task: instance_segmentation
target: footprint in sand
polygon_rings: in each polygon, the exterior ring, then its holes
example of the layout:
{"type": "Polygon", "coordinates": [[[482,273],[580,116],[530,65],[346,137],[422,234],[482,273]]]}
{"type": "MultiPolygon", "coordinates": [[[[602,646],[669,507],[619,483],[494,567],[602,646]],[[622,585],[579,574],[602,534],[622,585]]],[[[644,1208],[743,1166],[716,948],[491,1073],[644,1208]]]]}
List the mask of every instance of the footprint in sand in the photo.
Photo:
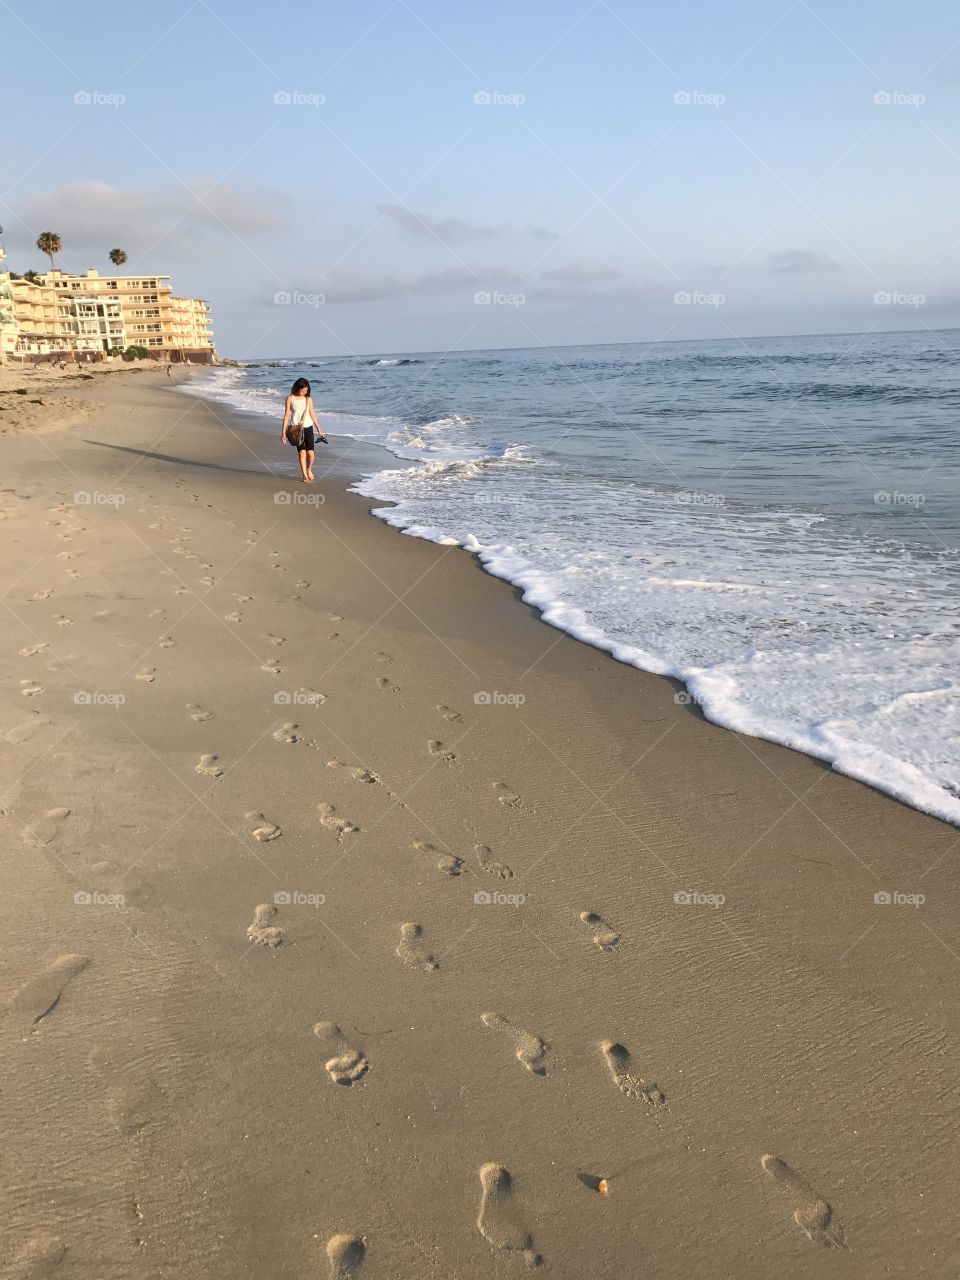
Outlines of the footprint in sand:
{"type": "Polygon", "coordinates": [[[238,603],[243,604],[250,602],[254,599],[252,596],[245,594],[234,594],[234,598],[238,603]]]}
{"type": "Polygon", "coordinates": [[[191,719],[197,722],[204,722],[213,718],[213,713],[206,710],[197,704],[185,704],[188,711],[190,713],[191,719]]]}
{"type": "Polygon", "coordinates": [[[277,660],[271,660],[262,664],[260,669],[268,674],[277,675],[281,674],[282,668],[277,660]]]}
{"type": "Polygon", "coordinates": [[[209,754],[203,754],[200,759],[196,767],[196,773],[203,775],[218,778],[223,775],[223,770],[217,755],[209,754]]]}
{"type": "Polygon", "coordinates": [[[505,807],[518,809],[522,807],[522,802],[520,796],[512,792],[506,783],[502,782],[493,783],[493,788],[497,796],[499,803],[505,807]]]}
{"type": "Polygon", "coordinates": [[[445,748],[442,742],[438,740],[430,740],[427,745],[431,755],[449,764],[455,762],[457,758],[453,751],[445,748]]]}
{"type": "Polygon", "coordinates": [[[512,1177],[506,1167],[493,1161],[482,1166],[479,1172],[482,1193],[477,1225],[482,1236],[498,1251],[515,1252],[522,1255],[528,1267],[540,1266],[543,1258],[535,1251],[531,1234],[518,1217],[513,1203],[514,1193],[512,1177]]]}
{"type": "Polygon", "coordinates": [[[325,829],[335,831],[338,841],[345,835],[359,832],[360,828],[337,815],[334,805],[327,803],[322,803],[318,805],[321,826],[325,829]]]}
{"type": "Polygon", "coordinates": [[[462,723],[462,714],[444,705],[437,705],[436,709],[445,720],[456,723],[462,723]]]}
{"type": "Polygon", "coordinates": [[[90,964],[89,958],[72,953],[60,957],[20,987],[4,1004],[4,1012],[16,1020],[23,1031],[32,1032],[57,1007],[68,984],[90,964]]]}
{"type": "Polygon", "coordinates": [[[438,870],[449,876],[458,876],[463,873],[465,866],[464,860],[457,856],[439,849],[430,843],[418,840],[413,843],[413,848],[426,856],[436,858],[436,866],[438,870]]]}
{"type": "Polygon", "coordinates": [[[514,1025],[497,1013],[488,1011],[481,1014],[481,1021],[488,1027],[503,1033],[513,1042],[517,1060],[531,1073],[542,1076],[547,1073],[546,1059],[549,1053],[549,1045],[538,1036],[514,1025]]]}
{"type": "Polygon", "coordinates": [[[255,909],[254,919],[247,929],[247,937],[252,943],[273,948],[277,948],[283,943],[285,935],[283,929],[274,923],[278,917],[277,907],[271,904],[260,904],[255,909]]]}
{"type": "Polygon", "coordinates": [[[47,599],[53,596],[55,593],[53,589],[45,589],[34,593],[32,598],[38,601],[47,599]]]}
{"type": "Polygon", "coordinates": [[[326,767],[332,769],[346,769],[354,780],[361,783],[370,784],[378,784],[381,780],[378,775],[363,767],[352,767],[344,762],[337,759],[333,759],[326,762],[326,767]]]}
{"type": "Polygon", "coordinates": [[[63,615],[54,615],[53,620],[61,627],[68,627],[73,625],[73,620],[70,618],[63,615]]]}
{"type": "Polygon", "coordinates": [[[38,642],[36,644],[22,648],[18,652],[20,657],[30,657],[35,656],[47,650],[49,646],[44,642],[38,642]]]}
{"type": "Polygon", "coordinates": [[[242,616],[238,611],[234,611],[223,616],[225,620],[231,623],[238,624],[242,623],[242,616]]]}
{"type": "Polygon", "coordinates": [[[514,874],[511,868],[494,857],[492,849],[485,845],[478,844],[474,846],[481,869],[485,872],[494,875],[501,879],[506,880],[512,879],[514,874]]]}
{"type": "Polygon", "coordinates": [[[368,1070],[369,1064],[363,1053],[354,1047],[345,1039],[339,1026],[333,1021],[317,1022],[313,1029],[327,1056],[325,1060],[325,1068],[332,1081],[338,1084],[349,1086],[361,1078],[368,1070]]]}
{"type": "Polygon", "coordinates": [[[642,1098],[649,1106],[658,1107],[665,1105],[665,1097],[657,1084],[630,1073],[631,1054],[621,1043],[610,1040],[603,1040],[599,1045],[615,1085],[627,1097],[633,1099],[642,1098]]]}
{"type": "MultiPolygon", "coordinates": [[[[199,580],[201,585],[208,588],[212,587],[215,583],[215,579],[211,575],[206,575],[199,580]]],[[[183,592],[182,591],[177,593],[179,594],[183,592]]]]}
{"type": "Polygon", "coordinates": [[[374,656],[380,663],[391,663],[393,659],[392,655],[382,651],[376,651],[374,656]]]}
{"type": "Polygon", "coordinates": [[[166,611],[160,607],[150,612],[147,616],[149,621],[157,617],[165,617],[166,611]]]}
{"type": "Polygon", "coordinates": [[[339,1233],[328,1240],[325,1247],[325,1252],[328,1263],[330,1280],[349,1280],[358,1274],[365,1258],[366,1246],[362,1237],[345,1233],[339,1233]]]}
{"type": "Polygon", "coordinates": [[[278,647],[284,645],[286,642],[286,638],[269,633],[267,633],[266,637],[273,645],[278,647]]]}
{"type": "Polygon", "coordinates": [[[176,641],[171,636],[165,635],[159,638],[157,644],[162,648],[168,648],[175,647],[176,641]]]}
{"type": "Polygon", "coordinates": [[[295,584],[296,589],[305,589],[310,587],[310,582],[306,580],[302,579],[298,579],[295,584]]]}
{"type": "Polygon", "coordinates": [[[71,812],[69,808],[59,807],[48,810],[40,817],[34,820],[23,832],[23,840],[37,847],[43,847],[52,843],[59,834],[63,823],[71,812]]]}
{"type": "Polygon", "coordinates": [[[617,948],[620,942],[620,935],[613,929],[595,912],[582,911],[579,919],[593,931],[593,940],[596,946],[606,952],[612,952],[617,948]]]}
{"type": "Polygon", "coordinates": [[[66,1255],[66,1244],[58,1237],[46,1233],[32,1238],[23,1245],[11,1260],[9,1275],[10,1280],[42,1280],[53,1275],[59,1268],[66,1255]]]}
{"type": "Polygon", "coordinates": [[[139,1070],[127,1068],[114,1056],[104,1051],[95,1051],[91,1057],[91,1064],[108,1084],[107,1109],[114,1127],[122,1134],[134,1135],[140,1132],[154,1119],[164,1103],[163,1092],[152,1078],[139,1070]]]}
{"type": "Polygon", "coordinates": [[[135,679],[145,683],[153,683],[156,678],[156,669],[147,668],[136,674],[135,679]]]}
{"type": "Polygon", "coordinates": [[[397,956],[410,968],[421,971],[438,971],[439,963],[426,949],[425,943],[422,941],[423,933],[422,927],[415,923],[403,923],[400,930],[400,942],[396,950],[397,956]]]}
{"type": "Polygon", "coordinates": [[[841,1225],[835,1220],[831,1205],[802,1178],[781,1158],[772,1154],[764,1154],[761,1159],[762,1169],[782,1188],[788,1192],[796,1204],[792,1218],[810,1240],[824,1247],[845,1248],[845,1234],[841,1225]]]}
{"type": "Polygon", "coordinates": [[[4,741],[13,744],[17,744],[26,740],[45,725],[51,723],[49,720],[39,717],[13,727],[4,734],[4,741]]]}
{"type": "Polygon", "coordinates": [[[274,740],[281,743],[292,744],[299,741],[298,728],[300,727],[296,724],[287,722],[280,726],[272,734],[274,740]]]}
{"type": "Polygon", "coordinates": [[[20,681],[20,691],[23,696],[28,697],[36,696],[44,692],[43,686],[33,680],[25,679],[20,681]]]}
{"type": "Polygon", "coordinates": [[[245,814],[246,819],[255,822],[255,827],[251,833],[254,838],[261,842],[271,842],[282,834],[281,827],[267,820],[261,812],[251,811],[245,814]]]}
{"type": "Polygon", "coordinates": [[[377,687],[384,691],[388,691],[394,693],[400,693],[400,687],[387,677],[378,677],[376,680],[377,687]]]}

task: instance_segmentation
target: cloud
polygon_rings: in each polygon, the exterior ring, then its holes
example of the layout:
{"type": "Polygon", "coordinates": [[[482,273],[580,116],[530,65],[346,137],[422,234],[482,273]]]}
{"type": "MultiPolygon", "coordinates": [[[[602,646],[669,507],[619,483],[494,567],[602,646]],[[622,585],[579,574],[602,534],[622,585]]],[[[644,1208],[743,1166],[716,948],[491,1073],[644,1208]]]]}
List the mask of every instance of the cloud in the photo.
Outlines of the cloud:
{"type": "Polygon", "coordinates": [[[806,274],[836,272],[840,270],[839,265],[823,250],[785,250],[768,256],[766,263],[766,270],[773,274],[806,274]]]}
{"type": "Polygon", "coordinates": [[[304,291],[322,293],[327,303],[359,303],[386,302],[406,298],[459,294],[470,301],[475,292],[496,289],[510,290],[520,288],[520,278],[515,272],[493,269],[475,273],[465,268],[452,267],[440,271],[416,273],[388,273],[370,274],[336,271],[314,278],[304,291]]]}
{"type": "Polygon", "coordinates": [[[556,240],[560,237],[548,228],[538,225],[517,229],[509,224],[491,226],[472,222],[456,217],[437,218],[402,205],[381,204],[377,210],[387,217],[404,233],[414,238],[452,243],[519,234],[528,235],[541,240],[556,240]]]}
{"type": "Polygon", "coordinates": [[[543,271],[543,280],[586,285],[607,284],[624,278],[624,273],[618,269],[597,260],[581,259],[575,262],[559,268],[543,271]]]}
{"type": "Polygon", "coordinates": [[[103,259],[110,248],[120,245],[128,252],[132,265],[138,256],[148,253],[152,259],[194,259],[205,256],[217,239],[235,239],[281,230],[284,224],[278,196],[264,188],[213,181],[201,175],[181,184],[152,187],[116,187],[101,181],[80,182],[35,195],[14,211],[16,216],[9,229],[11,241],[23,249],[32,251],[36,234],[49,227],[61,235],[64,244],[63,265],[74,270],[88,264],[75,261],[76,253],[94,254],[103,259]]]}

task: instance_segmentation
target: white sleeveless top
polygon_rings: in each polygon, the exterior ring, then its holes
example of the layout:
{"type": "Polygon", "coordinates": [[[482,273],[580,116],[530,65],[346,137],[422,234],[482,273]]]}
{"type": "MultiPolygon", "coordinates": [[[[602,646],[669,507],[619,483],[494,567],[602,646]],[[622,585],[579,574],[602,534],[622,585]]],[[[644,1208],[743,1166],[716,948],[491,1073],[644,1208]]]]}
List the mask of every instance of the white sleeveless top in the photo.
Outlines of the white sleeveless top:
{"type": "Polygon", "coordinates": [[[298,426],[305,425],[307,420],[308,396],[292,396],[292,410],[291,425],[298,426]]]}

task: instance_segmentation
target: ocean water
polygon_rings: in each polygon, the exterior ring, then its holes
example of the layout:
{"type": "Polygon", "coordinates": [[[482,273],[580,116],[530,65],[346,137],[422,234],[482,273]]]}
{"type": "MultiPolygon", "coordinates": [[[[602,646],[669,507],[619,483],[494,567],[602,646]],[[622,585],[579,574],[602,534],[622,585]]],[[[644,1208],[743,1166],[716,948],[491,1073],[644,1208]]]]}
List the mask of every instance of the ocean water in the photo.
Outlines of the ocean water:
{"type": "Polygon", "coordinates": [[[210,398],[275,419],[294,376],[308,376],[326,431],[381,445],[395,456],[391,465],[356,479],[353,489],[373,500],[374,514],[411,535],[462,546],[479,556],[489,571],[517,585],[548,622],[638,667],[679,678],[710,720],[799,749],[924,811],[960,825],[960,331],[351,357],[283,358],[209,373],[197,389],[210,398]]]}

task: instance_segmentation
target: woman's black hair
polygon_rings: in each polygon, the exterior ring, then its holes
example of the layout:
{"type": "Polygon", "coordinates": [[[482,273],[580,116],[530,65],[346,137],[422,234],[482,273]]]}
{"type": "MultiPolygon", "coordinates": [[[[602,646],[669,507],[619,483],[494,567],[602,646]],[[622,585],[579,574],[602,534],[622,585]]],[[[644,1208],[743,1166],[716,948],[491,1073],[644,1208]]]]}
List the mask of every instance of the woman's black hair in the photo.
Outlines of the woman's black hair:
{"type": "Polygon", "coordinates": [[[307,397],[310,397],[311,393],[311,389],[309,381],[306,379],[301,377],[294,382],[291,393],[292,395],[296,395],[305,388],[306,390],[307,397]]]}

